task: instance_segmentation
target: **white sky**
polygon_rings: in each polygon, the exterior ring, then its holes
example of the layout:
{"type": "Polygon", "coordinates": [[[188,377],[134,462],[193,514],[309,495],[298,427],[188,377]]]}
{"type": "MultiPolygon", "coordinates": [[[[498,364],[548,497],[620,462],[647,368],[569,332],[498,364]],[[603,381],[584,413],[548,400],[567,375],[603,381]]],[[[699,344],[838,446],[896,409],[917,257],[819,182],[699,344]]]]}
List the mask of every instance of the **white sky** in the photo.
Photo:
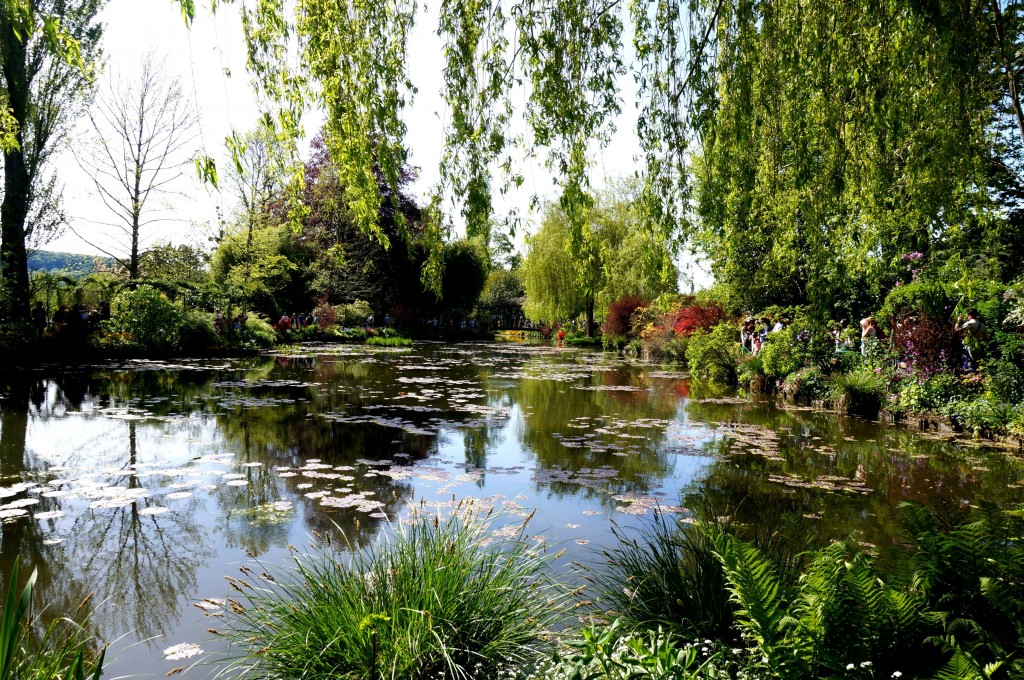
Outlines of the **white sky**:
{"type": "MultiPolygon", "coordinates": [[[[186,96],[198,105],[201,142],[207,153],[215,157],[222,176],[231,161],[222,142],[232,130],[245,131],[257,120],[258,109],[245,67],[246,52],[236,5],[222,6],[214,17],[208,14],[204,0],[191,30],[185,27],[177,0],[111,0],[100,15],[105,25],[104,50],[109,67],[130,78],[149,50],[166,57],[167,71],[180,79],[186,96]]],[[[419,177],[414,188],[417,195],[425,197],[437,181],[446,110],[440,93],[443,66],[440,40],[434,33],[437,17],[429,3],[419,17],[409,45],[410,78],[419,90],[405,116],[412,165],[418,168],[419,177]]],[[[43,248],[98,255],[100,251],[86,240],[112,251],[118,248],[93,222],[109,219],[90,181],[80,169],[68,149],[57,159],[57,171],[65,186],[65,206],[73,228],[43,248]]],[[[174,198],[175,220],[152,227],[144,245],[160,241],[206,246],[216,224],[217,205],[227,214],[232,208],[230,196],[201,186],[190,168],[181,187],[187,198],[174,198]]],[[[640,151],[636,135],[632,77],[627,75],[620,83],[625,96],[623,113],[615,123],[617,130],[608,148],[595,150],[591,181],[597,189],[608,179],[631,175],[637,170],[640,151]]],[[[495,198],[497,217],[514,206],[527,218],[529,201],[534,194],[548,199],[558,195],[552,179],[539,160],[522,166],[525,183],[517,193],[495,198]]],[[[323,119],[314,113],[305,121],[307,137],[313,136],[323,119]]],[[[701,269],[690,269],[698,286],[708,285],[711,277],[701,269]]]]}

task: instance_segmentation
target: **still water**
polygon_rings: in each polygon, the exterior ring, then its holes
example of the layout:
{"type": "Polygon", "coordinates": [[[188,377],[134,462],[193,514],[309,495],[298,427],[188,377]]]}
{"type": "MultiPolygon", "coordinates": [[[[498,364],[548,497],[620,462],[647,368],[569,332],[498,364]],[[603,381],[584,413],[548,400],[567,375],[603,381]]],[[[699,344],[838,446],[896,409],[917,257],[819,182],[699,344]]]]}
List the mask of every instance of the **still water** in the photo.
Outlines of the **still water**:
{"type": "Polygon", "coordinates": [[[91,592],[97,604],[94,622],[102,639],[113,643],[105,676],[160,677],[183,665],[189,677],[210,677],[215,671],[202,662],[217,654],[221,643],[208,632],[228,591],[224,577],[255,558],[269,565],[284,565],[290,545],[305,546],[313,532],[341,531],[352,546],[372,541],[416,506],[433,511],[470,498],[517,521],[534,511],[530,533],[566,553],[556,564],[569,575],[571,562],[598,563],[600,549],[614,543],[610,527],[649,523],[658,511],[684,518],[706,504],[746,522],[782,514],[799,519],[807,531],[822,539],[852,535],[869,549],[899,541],[897,506],[903,501],[966,503],[986,499],[1001,503],[1022,501],[1024,468],[1014,457],[868,422],[696,392],[682,374],[598,354],[522,346],[418,344],[411,352],[344,346],[306,346],[292,352],[239,360],[143,362],[71,367],[49,366],[0,374],[0,563],[5,584],[16,557],[24,570],[39,569],[38,600],[50,617],[70,612],[91,592]],[[195,643],[204,651],[185,660],[165,658],[165,649],[195,643]]]}

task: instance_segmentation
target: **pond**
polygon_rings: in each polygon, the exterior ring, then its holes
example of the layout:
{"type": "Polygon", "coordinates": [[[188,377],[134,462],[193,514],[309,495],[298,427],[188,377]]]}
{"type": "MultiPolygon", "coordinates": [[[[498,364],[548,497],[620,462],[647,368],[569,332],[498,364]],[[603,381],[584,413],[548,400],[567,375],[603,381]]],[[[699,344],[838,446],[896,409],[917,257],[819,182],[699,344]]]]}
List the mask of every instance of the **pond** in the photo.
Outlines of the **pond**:
{"type": "Polygon", "coordinates": [[[651,522],[657,511],[688,519],[695,507],[708,506],[747,522],[784,514],[821,539],[852,535],[867,548],[900,541],[897,507],[902,502],[1021,502],[1024,469],[1014,456],[865,421],[693,391],[685,375],[596,353],[527,346],[417,344],[410,352],[350,346],[306,346],[287,352],[238,360],[138,361],[88,366],[49,366],[0,374],[1,565],[5,582],[17,557],[24,570],[39,569],[38,596],[49,617],[71,612],[91,592],[97,605],[94,621],[102,639],[113,642],[107,677],[130,673],[158,677],[185,665],[196,678],[214,674],[202,661],[218,652],[218,639],[207,633],[229,592],[225,578],[256,558],[264,565],[285,565],[290,545],[302,548],[314,534],[340,530],[351,545],[367,544],[418,506],[432,512],[470,499],[516,523],[531,513],[530,534],[565,553],[556,564],[571,579],[575,563],[598,563],[600,549],[615,543],[610,528],[651,522]],[[165,659],[165,649],[185,643],[199,644],[204,653],[185,659],[165,659]]]}

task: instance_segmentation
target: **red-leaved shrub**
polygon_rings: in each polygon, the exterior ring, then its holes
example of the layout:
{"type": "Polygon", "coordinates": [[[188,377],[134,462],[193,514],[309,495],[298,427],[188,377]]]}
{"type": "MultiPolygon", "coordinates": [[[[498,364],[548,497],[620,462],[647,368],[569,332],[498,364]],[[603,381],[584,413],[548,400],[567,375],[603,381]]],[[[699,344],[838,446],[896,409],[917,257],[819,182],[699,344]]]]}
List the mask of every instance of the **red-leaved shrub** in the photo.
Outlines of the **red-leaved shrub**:
{"type": "Polygon", "coordinates": [[[691,304],[693,305],[678,308],[666,315],[665,324],[672,327],[677,336],[688,336],[697,330],[709,330],[726,319],[725,310],[719,305],[709,305],[691,304]]]}
{"type": "Polygon", "coordinates": [[[607,336],[626,336],[630,330],[630,321],[633,314],[637,309],[648,306],[648,301],[639,296],[624,296],[610,304],[603,326],[603,333],[607,336]]]}

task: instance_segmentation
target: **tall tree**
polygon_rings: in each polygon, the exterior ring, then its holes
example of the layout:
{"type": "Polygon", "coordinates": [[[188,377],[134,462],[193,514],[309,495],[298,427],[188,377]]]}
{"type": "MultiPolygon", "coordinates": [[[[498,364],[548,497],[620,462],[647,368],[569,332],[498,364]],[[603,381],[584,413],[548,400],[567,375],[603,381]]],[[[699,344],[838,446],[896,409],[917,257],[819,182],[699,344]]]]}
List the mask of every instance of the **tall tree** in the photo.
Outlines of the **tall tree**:
{"type": "Polygon", "coordinates": [[[0,69],[3,77],[2,94],[6,108],[1,122],[4,172],[3,199],[0,209],[0,272],[4,286],[6,313],[12,319],[27,320],[29,316],[29,286],[26,243],[38,225],[26,221],[35,206],[37,214],[47,215],[45,206],[54,204],[55,184],[46,175],[47,164],[91,91],[91,72],[89,67],[99,56],[102,28],[95,18],[104,0],[8,0],[0,8],[0,69]]]}
{"type": "Polygon", "coordinates": [[[170,219],[167,215],[172,206],[161,201],[173,195],[180,195],[179,187],[186,167],[194,158],[196,111],[185,97],[179,80],[164,71],[163,64],[151,53],[144,58],[139,73],[132,80],[112,75],[106,81],[88,117],[92,137],[76,151],[76,159],[93,181],[98,195],[113,216],[113,222],[97,222],[110,230],[110,235],[119,242],[117,249],[106,250],[104,245],[98,246],[122,265],[133,282],[140,276],[140,257],[144,248],[144,230],[156,223],[170,219]]]}
{"type": "Polygon", "coordinates": [[[676,273],[669,244],[657,231],[642,229],[638,223],[639,197],[625,185],[618,185],[599,195],[593,207],[587,211],[582,248],[573,248],[574,231],[566,214],[559,204],[549,204],[540,231],[527,240],[528,252],[522,267],[522,275],[527,298],[524,310],[533,321],[552,323],[584,315],[588,335],[594,333],[596,319],[611,302],[625,295],[653,298],[662,293],[676,290],[676,273]]]}

